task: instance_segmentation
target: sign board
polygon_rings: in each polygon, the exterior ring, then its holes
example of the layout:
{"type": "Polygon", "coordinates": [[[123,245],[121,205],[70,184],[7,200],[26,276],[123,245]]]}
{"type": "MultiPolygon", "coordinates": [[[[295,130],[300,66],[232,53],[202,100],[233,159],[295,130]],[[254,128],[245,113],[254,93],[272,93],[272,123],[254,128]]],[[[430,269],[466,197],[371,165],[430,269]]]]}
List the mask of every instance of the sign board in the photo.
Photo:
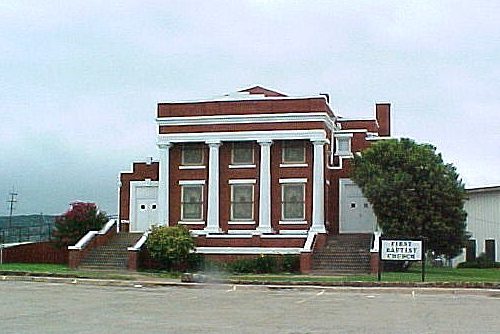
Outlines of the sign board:
{"type": "Polygon", "coordinates": [[[386,240],[382,239],[381,242],[381,260],[387,260],[410,261],[418,261],[422,260],[422,240],[386,240]]]}

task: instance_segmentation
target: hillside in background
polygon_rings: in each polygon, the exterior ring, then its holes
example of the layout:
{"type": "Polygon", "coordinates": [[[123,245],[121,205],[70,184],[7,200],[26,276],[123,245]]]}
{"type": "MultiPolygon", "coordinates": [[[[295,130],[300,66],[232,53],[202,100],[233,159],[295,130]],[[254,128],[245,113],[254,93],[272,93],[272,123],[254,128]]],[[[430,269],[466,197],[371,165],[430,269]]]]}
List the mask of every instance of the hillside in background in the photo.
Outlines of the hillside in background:
{"type": "Polygon", "coordinates": [[[9,227],[9,216],[0,216],[0,242],[6,243],[27,242],[45,241],[50,239],[54,228],[54,223],[57,216],[49,215],[18,215],[12,216],[12,220],[9,227]]]}
{"type": "MultiPolygon", "coordinates": [[[[44,225],[48,224],[49,225],[53,225],[55,220],[56,216],[50,215],[45,215],[36,214],[32,215],[16,215],[12,216],[12,222],[11,227],[24,227],[44,225]]],[[[0,229],[4,229],[8,227],[9,221],[9,216],[0,216],[0,229]]]]}

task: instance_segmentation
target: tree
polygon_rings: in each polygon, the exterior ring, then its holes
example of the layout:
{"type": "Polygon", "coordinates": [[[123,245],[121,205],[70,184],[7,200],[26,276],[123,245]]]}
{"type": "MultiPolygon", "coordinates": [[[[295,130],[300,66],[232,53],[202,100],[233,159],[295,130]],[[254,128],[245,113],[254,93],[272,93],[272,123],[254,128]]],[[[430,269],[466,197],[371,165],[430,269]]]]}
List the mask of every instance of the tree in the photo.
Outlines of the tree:
{"type": "Polygon", "coordinates": [[[70,208],[62,215],[56,218],[54,235],[55,241],[57,246],[63,248],[77,243],[88,231],[95,230],[99,230],[109,221],[105,213],[106,212],[100,212],[95,203],[75,202],[70,204],[70,208]]]}
{"type": "Polygon", "coordinates": [[[464,186],[454,166],[443,162],[441,154],[437,154],[434,146],[427,144],[418,144],[410,139],[391,139],[377,142],[354,158],[353,181],[361,187],[363,193],[372,205],[380,226],[385,236],[401,238],[412,238],[423,236],[427,238],[427,249],[446,256],[450,258],[459,254],[468,238],[466,231],[464,203],[466,196],[464,186]]]}
{"type": "Polygon", "coordinates": [[[182,264],[187,264],[191,253],[195,248],[195,242],[189,231],[185,226],[180,225],[171,227],[167,226],[153,226],[151,233],[150,233],[146,242],[147,249],[151,257],[169,269],[170,269],[174,266],[178,266],[182,264]]]}

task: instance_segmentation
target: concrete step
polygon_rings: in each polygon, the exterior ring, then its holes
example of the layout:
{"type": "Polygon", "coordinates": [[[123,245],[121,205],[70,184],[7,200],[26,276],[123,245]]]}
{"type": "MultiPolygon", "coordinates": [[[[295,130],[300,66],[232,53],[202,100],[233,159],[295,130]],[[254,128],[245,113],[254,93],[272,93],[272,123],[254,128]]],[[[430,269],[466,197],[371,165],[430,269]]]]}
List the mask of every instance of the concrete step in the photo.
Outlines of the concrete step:
{"type": "Polygon", "coordinates": [[[91,270],[96,269],[103,269],[124,270],[127,268],[128,258],[128,253],[127,248],[135,244],[139,240],[143,233],[118,233],[106,244],[91,250],[81,262],[79,269],[87,269],[91,270]]]}
{"type": "Polygon", "coordinates": [[[330,237],[325,246],[321,251],[314,253],[312,261],[313,273],[321,273],[331,275],[335,274],[356,273],[365,273],[370,272],[370,255],[369,251],[371,247],[371,234],[343,234],[330,237]]]}

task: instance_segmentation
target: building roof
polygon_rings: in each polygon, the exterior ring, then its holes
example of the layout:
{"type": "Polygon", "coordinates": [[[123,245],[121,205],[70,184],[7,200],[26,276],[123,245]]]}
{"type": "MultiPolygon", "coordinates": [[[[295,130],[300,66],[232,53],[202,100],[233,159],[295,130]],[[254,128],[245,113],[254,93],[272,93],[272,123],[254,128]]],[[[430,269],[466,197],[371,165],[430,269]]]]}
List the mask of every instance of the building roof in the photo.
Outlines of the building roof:
{"type": "Polygon", "coordinates": [[[321,94],[310,96],[290,96],[280,92],[256,85],[242,90],[225,94],[221,96],[217,96],[209,98],[195,100],[177,101],[167,101],[158,103],[159,105],[164,104],[184,104],[193,103],[216,102],[232,102],[254,100],[292,100],[315,99],[321,99],[328,103],[326,96],[321,94]]]}
{"type": "Polygon", "coordinates": [[[465,190],[469,193],[476,193],[487,192],[500,191],[500,185],[497,185],[493,186],[488,186],[480,187],[468,188],[465,190]]]}
{"type": "Polygon", "coordinates": [[[276,91],[274,91],[257,85],[246,89],[240,90],[239,93],[243,93],[246,92],[252,95],[256,95],[256,94],[260,95],[264,95],[266,97],[286,97],[288,96],[284,94],[276,91]]]}

